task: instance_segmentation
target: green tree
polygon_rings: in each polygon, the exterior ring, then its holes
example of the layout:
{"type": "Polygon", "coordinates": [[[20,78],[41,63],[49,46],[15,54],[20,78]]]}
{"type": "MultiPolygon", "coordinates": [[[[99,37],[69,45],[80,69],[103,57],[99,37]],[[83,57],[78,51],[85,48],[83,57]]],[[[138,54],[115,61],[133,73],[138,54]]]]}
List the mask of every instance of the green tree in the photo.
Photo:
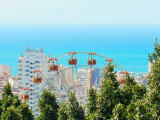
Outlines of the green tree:
{"type": "Polygon", "coordinates": [[[104,81],[102,81],[102,85],[100,89],[100,93],[98,97],[97,104],[97,109],[98,107],[97,112],[99,113],[94,115],[98,115],[98,118],[95,119],[110,119],[112,115],[112,110],[114,109],[115,105],[119,103],[118,92],[118,88],[120,84],[116,79],[116,76],[114,71],[113,73],[114,67],[114,66],[110,64],[106,67],[106,73],[104,75],[104,81]]]}
{"type": "Polygon", "coordinates": [[[88,92],[88,102],[86,106],[87,107],[86,110],[86,114],[85,119],[89,119],[88,120],[92,119],[96,119],[97,115],[97,99],[98,95],[97,94],[97,90],[96,90],[93,88],[91,86],[88,92]]]}
{"type": "Polygon", "coordinates": [[[81,105],[80,107],[79,104],[76,98],[75,93],[71,92],[69,92],[68,95],[68,111],[69,119],[72,120],[72,119],[77,120],[83,120],[84,118],[84,111],[81,105]]]}
{"type": "Polygon", "coordinates": [[[149,91],[148,89],[147,95],[148,101],[149,99],[152,103],[153,104],[157,105],[157,109],[159,110],[159,114],[157,115],[160,115],[160,75],[159,77],[160,73],[160,66],[159,68],[160,64],[160,58],[158,58],[153,65],[152,68],[151,72],[150,72],[148,77],[149,81],[148,80],[148,85],[149,91]]]}
{"type": "Polygon", "coordinates": [[[31,109],[29,109],[29,105],[25,102],[24,103],[19,105],[18,107],[18,111],[21,115],[22,113],[22,119],[25,120],[34,120],[34,117],[32,113],[31,109]]]}
{"type": "Polygon", "coordinates": [[[95,112],[97,109],[97,90],[96,90],[93,88],[91,86],[88,92],[88,97],[87,110],[87,114],[91,114],[95,112]]]}
{"type": "Polygon", "coordinates": [[[44,89],[40,97],[41,97],[38,102],[38,104],[40,111],[41,114],[40,115],[37,119],[40,120],[57,120],[58,116],[58,114],[57,116],[59,106],[58,105],[56,97],[53,93],[51,93],[50,89],[44,89]]]}
{"type": "Polygon", "coordinates": [[[116,76],[117,78],[116,73],[115,71],[114,73],[114,69],[115,65],[112,65],[110,61],[109,64],[105,67],[106,71],[104,75],[104,79],[111,80],[113,83],[114,81],[114,86],[117,91],[120,85],[120,83],[121,82],[117,81],[116,76]]]}
{"type": "Polygon", "coordinates": [[[138,119],[143,120],[154,120],[158,119],[158,114],[157,114],[158,112],[156,106],[146,99],[138,99],[136,102],[132,101],[127,107],[125,111],[126,114],[125,117],[130,120],[140,120],[138,119]]]}
{"type": "Polygon", "coordinates": [[[80,107],[79,104],[76,98],[75,93],[71,92],[69,92],[68,95],[68,99],[67,101],[63,101],[60,105],[59,109],[58,110],[58,120],[83,120],[84,118],[84,110],[81,105],[80,107]]]}
{"type": "Polygon", "coordinates": [[[157,37],[155,40],[154,46],[154,50],[153,53],[149,54],[148,52],[148,60],[152,63],[157,60],[160,55],[160,47],[157,41],[157,37]]]}
{"type": "Polygon", "coordinates": [[[62,101],[64,102],[60,103],[60,107],[58,109],[58,120],[65,120],[69,119],[68,111],[69,111],[68,107],[68,103],[66,101],[62,101]]]}
{"type": "Polygon", "coordinates": [[[112,114],[111,120],[126,120],[126,116],[124,110],[125,112],[125,108],[123,104],[119,103],[114,107],[114,108],[112,112],[113,116],[112,114]]]}
{"type": "Polygon", "coordinates": [[[131,101],[136,101],[137,99],[141,99],[145,96],[146,92],[146,87],[143,85],[140,86],[135,82],[133,77],[130,77],[128,73],[126,73],[125,84],[120,87],[119,90],[119,98],[121,103],[125,105],[125,107],[131,103],[131,101]]]}
{"type": "Polygon", "coordinates": [[[28,105],[26,106],[25,110],[21,108],[23,107],[20,107],[26,105],[26,103],[21,103],[21,102],[18,97],[18,95],[13,95],[11,90],[11,86],[10,86],[9,82],[6,83],[8,84],[4,87],[2,95],[2,100],[0,101],[1,103],[0,109],[1,111],[1,119],[4,120],[16,120],[14,119],[21,120],[33,120],[34,118],[34,117],[31,111],[29,110],[28,105]],[[30,112],[25,112],[25,111],[29,111],[30,112]]]}
{"type": "Polygon", "coordinates": [[[22,118],[23,115],[19,113],[19,112],[14,105],[10,105],[12,106],[6,108],[8,109],[4,112],[2,112],[1,116],[1,120],[23,120],[23,116],[22,118]]]}

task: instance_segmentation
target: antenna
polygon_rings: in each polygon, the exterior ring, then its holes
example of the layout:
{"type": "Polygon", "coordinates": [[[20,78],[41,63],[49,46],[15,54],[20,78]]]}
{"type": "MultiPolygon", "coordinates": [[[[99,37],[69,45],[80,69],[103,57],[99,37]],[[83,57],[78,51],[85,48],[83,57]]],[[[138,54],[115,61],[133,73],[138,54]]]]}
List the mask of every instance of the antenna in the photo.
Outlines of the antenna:
{"type": "Polygon", "coordinates": [[[51,58],[51,53],[49,51],[49,58],[51,58]]]}
{"type": "Polygon", "coordinates": [[[23,57],[23,52],[21,52],[21,57],[23,57]]]}

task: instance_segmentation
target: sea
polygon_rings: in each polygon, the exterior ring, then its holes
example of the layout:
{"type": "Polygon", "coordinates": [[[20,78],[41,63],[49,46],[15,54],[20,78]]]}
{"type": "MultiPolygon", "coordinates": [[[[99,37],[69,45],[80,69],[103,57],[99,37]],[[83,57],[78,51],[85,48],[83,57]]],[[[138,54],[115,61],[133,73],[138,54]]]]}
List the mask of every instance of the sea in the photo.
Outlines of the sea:
{"type": "MultiPolygon", "coordinates": [[[[27,46],[31,49],[39,48],[39,51],[43,46],[43,53],[47,56],[51,55],[53,57],[60,54],[66,53],[71,51],[82,52],[94,52],[113,59],[126,70],[131,72],[140,73],[148,73],[148,65],[147,63],[148,53],[152,53],[154,49],[153,45],[157,36],[158,43],[160,39],[160,25],[43,25],[28,25],[0,25],[0,64],[9,65],[11,68],[11,72],[12,76],[17,75],[18,67],[18,57],[20,57],[22,52],[24,56],[27,46]]],[[[87,56],[85,53],[79,55],[79,59],[78,63],[79,65],[83,64],[87,64],[87,56]]],[[[63,64],[67,66],[67,61],[68,57],[61,57],[59,63],[59,64],[63,64]]],[[[104,59],[99,59],[97,56],[97,66],[100,67],[104,65],[104,59]]]]}

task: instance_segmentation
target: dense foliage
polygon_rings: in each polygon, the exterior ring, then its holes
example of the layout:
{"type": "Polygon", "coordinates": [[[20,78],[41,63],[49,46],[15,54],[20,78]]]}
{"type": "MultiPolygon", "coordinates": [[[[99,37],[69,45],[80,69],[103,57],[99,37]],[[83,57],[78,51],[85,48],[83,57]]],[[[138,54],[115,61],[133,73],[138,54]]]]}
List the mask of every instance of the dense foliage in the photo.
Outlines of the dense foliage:
{"type": "Polygon", "coordinates": [[[9,83],[9,82],[6,83],[8,84],[4,87],[2,95],[1,94],[2,99],[0,101],[1,106],[0,107],[0,112],[1,120],[33,120],[34,118],[34,117],[31,111],[28,107],[30,106],[24,102],[23,104],[20,99],[19,101],[18,95],[13,95],[12,90],[11,92],[11,87],[9,83]]]}
{"type": "Polygon", "coordinates": [[[41,98],[38,103],[39,109],[41,114],[40,115],[37,119],[40,120],[57,120],[58,117],[57,112],[58,114],[58,109],[59,107],[57,102],[56,97],[53,93],[51,93],[50,89],[44,89],[41,96],[40,96],[41,98]]]}

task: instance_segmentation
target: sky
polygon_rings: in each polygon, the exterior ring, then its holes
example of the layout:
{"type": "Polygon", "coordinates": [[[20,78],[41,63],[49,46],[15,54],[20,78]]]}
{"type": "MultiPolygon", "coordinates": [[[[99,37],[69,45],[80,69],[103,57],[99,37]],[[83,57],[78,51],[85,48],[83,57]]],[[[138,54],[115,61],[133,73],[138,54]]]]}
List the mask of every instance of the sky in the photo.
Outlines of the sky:
{"type": "Polygon", "coordinates": [[[100,24],[139,24],[156,25],[160,25],[160,0],[0,0],[0,24],[4,25],[5,24],[95,24],[93,25],[100,24]]]}

